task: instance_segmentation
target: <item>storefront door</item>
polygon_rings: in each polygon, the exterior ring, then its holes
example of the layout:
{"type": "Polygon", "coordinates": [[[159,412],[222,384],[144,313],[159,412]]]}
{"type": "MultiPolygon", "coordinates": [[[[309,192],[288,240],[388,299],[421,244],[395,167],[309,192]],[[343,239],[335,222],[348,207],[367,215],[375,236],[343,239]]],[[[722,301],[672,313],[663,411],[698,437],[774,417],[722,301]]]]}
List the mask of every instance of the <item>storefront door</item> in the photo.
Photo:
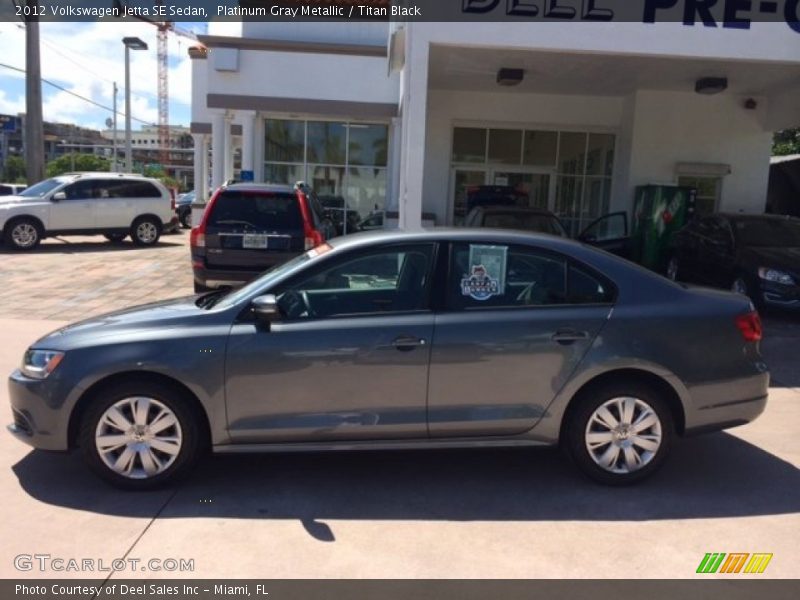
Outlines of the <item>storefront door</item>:
{"type": "Polygon", "coordinates": [[[555,182],[550,173],[525,171],[511,171],[505,168],[491,170],[491,184],[497,186],[510,186],[520,193],[522,204],[528,207],[551,209],[551,199],[553,195],[551,191],[551,184],[555,182]],[[523,200],[523,196],[527,196],[527,200],[523,200]]]}

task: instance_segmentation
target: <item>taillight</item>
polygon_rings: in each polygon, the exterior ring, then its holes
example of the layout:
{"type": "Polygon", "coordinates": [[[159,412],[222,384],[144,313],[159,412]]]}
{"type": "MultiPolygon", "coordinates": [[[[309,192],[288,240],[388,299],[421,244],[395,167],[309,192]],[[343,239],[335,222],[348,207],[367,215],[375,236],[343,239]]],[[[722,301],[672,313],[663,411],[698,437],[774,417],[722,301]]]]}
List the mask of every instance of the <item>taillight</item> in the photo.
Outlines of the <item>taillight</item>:
{"type": "Polygon", "coordinates": [[[325,238],[320,231],[315,229],[312,224],[312,219],[311,210],[308,204],[308,199],[304,192],[298,190],[297,194],[302,217],[303,221],[305,250],[310,250],[320,245],[325,242],[325,238]]]}
{"type": "Polygon", "coordinates": [[[205,207],[199,225],[191,230],[190,239],[190,244],[192,247],[203,248],[205,247],[205,236],[207,224],[210,215],[212,214],[215,203],[221,192],[221,187],[214,194],[205,207]]]}
{"type": "Polygon", "coordinates": [[[762,338],[762,324],[758,312],[754,310],[748,313],[737,316],[735,320],[736,324],[745,340],[751,342],[760,341],[762,338]]]}
{"type": "Polygon", "coordinates": [[[200,231],[200,226],[192,229],[190,236],[190,245],[193,247],[205,248],[205,234],[200,231]]]}

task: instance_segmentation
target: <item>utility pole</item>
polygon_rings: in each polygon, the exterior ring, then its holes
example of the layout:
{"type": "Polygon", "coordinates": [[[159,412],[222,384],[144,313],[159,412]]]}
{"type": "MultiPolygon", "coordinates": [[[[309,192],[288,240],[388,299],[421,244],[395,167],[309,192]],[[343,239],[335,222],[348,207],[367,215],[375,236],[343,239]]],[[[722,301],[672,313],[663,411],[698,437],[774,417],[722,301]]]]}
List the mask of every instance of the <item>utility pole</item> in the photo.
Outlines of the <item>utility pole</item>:
{"type": "Polygon", "coordinates": [[[117,165],[117,86],[116,82],[113,82],[113,133],[112,137],[113,157],[112,169],[115,173],[118,170],[117,165]]]}
{"type": "MultiPolygon", "coordinates": [[[[25,151],[27,183],[31,185],[44,179],[44,143],[42,105],[42,95],[38,16],[29,16],[25,18],[26,32],[26,108],[25,131],[25,151]]],[[[35,15],[38,8],[37,0],[27,0],[27,6],[31,9],[30,14],[35,15]]]]}

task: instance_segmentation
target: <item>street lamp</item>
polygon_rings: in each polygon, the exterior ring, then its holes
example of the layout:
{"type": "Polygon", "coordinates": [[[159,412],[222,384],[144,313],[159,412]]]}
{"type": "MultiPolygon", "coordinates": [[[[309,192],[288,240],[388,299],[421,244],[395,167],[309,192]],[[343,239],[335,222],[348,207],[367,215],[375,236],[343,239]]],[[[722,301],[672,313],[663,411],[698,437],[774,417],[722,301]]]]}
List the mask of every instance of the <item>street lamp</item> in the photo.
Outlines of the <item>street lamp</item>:
{"type": "Polygon", "coordinates": [[[125,104],[126,106],[125,113],[126,167],[126,171],[129,173],[133,171],[133,162],[131,142],[131,108],[130,104],[131,100],[130,87],[130,61],[129,54],[130,50],[147,50],[148,46],[144,41],[137,37],[124,37],[122,41],[125,47],[125,104]]]}

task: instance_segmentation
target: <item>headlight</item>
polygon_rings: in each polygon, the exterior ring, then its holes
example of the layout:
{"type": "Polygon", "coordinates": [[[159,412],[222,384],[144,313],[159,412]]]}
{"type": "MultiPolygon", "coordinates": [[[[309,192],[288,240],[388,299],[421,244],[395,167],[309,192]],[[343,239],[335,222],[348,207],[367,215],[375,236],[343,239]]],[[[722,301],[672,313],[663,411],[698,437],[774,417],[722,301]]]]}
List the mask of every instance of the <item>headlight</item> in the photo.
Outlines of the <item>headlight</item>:
{"type": "Polygon", "coordinates": [[[63,352],[44,350],[38,350],[30,349],[26,351],[21,368],[21,372],[28,377],[36,379],[43,379],[53,372],[58,365],[62,360],[64,356],[63,352]]]}
{"type": "Polygon", "coordinates": [[[783,271],[762,267],[758,269],[758,276],[764,280],[785,285],[795,285],[795,280],[791,275],[783,271]]]}

